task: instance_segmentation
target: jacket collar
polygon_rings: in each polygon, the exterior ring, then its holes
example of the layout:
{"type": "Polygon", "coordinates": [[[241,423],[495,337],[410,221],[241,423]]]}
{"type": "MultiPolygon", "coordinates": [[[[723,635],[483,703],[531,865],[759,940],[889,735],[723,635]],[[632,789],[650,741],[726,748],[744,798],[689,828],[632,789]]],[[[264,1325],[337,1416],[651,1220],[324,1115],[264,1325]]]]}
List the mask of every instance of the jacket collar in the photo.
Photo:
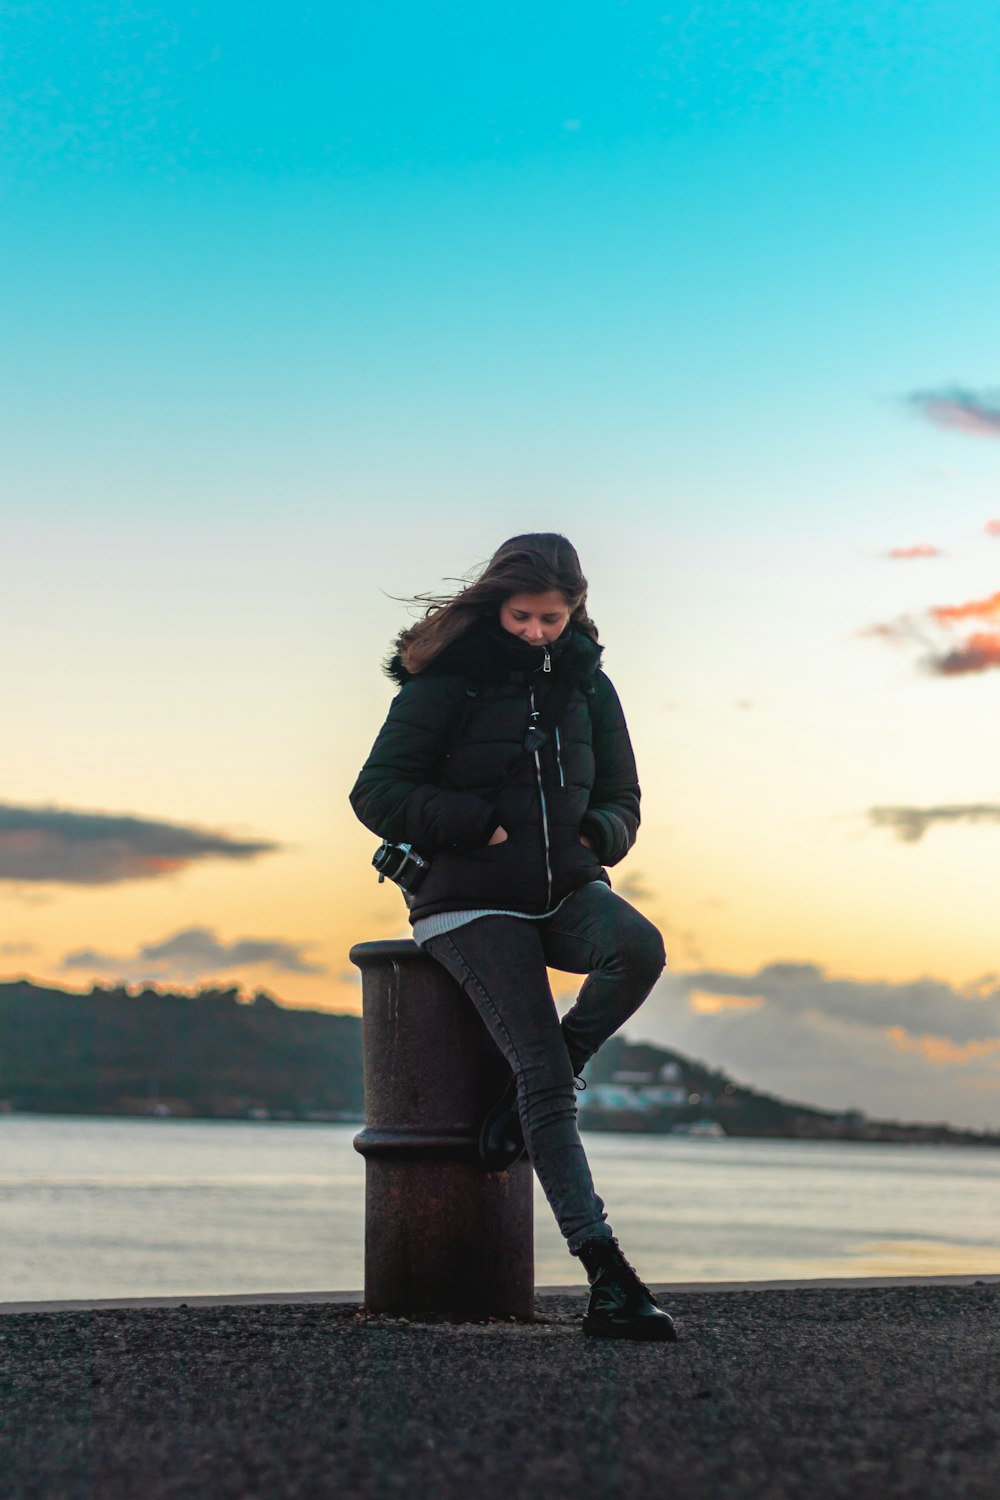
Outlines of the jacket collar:
{"type": "MultiPolygon", "coordinates": [[[[402,664],[397,640],[394,652],[384,666],[387,675],[401,685],[415,676],[460,675],[474,682],[528,681],[533,673],[542,671],[547,648],[532,646],[507,631],[493,617],[483,617],[447,646],[418,674],[412,674],[402,664]]],[[[569,674],[581,687],[589,687],[600,666],[603,647],[573,625],[569,625],[560,637],[548,647],[553,672],[559,675],[569,674]]]]}

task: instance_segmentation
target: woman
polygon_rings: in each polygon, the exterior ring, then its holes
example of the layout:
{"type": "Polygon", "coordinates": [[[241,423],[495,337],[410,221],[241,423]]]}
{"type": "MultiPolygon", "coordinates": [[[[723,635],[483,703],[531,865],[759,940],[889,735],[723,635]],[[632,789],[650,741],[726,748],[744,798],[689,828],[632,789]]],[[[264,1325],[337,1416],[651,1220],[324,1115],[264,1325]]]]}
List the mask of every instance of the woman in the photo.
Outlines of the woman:
{"type": "Polygon", "coordinates": [[[617,694],[600,667],[602,648],[587,610],[587,585],[574,547],[559,534],[515,536],[500,547],[477,580],[452,597],[428,599],[424,618],[400,635],[386,671],[401,687],[351,794],[353,809],[365,825],[387,841],[410,844],[430,865],[409,904],[413,936],[466,990],[512,1069],[511,1085],[483,1121],[479,1147],[485,1164],[496,1171],[527,1150],[568,1246],[586,1268],[591,1291],[583,1331],[602,1337],[675,1339],[675,1327],[623,1257],[597,1193],[577,1128],[575,1086],[586,1062],[647,997],[665,963],[662,940],[656,928],[612,890],[605,868],[627,855],[638,829],[640,794],[631,744],[617,694]],[[588,975],[574,1005],[560,1023],[546,973],[546,966],[588,975]]]}

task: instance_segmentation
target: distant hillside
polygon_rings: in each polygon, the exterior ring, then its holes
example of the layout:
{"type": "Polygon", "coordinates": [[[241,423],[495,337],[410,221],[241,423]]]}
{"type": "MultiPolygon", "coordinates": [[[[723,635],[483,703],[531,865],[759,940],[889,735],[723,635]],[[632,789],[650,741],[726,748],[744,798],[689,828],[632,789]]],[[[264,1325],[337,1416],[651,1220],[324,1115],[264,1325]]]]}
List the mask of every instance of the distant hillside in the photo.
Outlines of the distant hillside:
{"type": "MultiPolygon", "coordinates": [[[[363,1108],[361,1020],[356,1016],[286,1008],[262,991],[243,1001],[238,989],[204,989],[194,995],[95,987],[85,996],[19,981],[0,984],[0,1110],[93,1114],[163,1114],[204,1117],[360,1118],[363,1108]]],[[[733,1082],[725,1073],[658,1046],[630,1043],[621,1035],[611,1038],[587,1069],[588,1091],[581,1096],[581,1124],[589,1129],[659,1132],[717,1127],[727,1134],[744,1136],[915,1140],[1000,1145],[1000,1138],[935,1126],[869,1120],[857,1110],[841,1114],[779,1099],[733,1082]]]]}
{"type": "Polygon", "coordinates": [[[585,1123],[589,1128],[619,1129],[628,1119],[627,1129],[652,1131],[714,1119],[729,1135],[846,1135],[846,1126],[863,1118],[856,1113],[841,1115],[808,1105],[788,1102],[733,1082],[726,1073],[654,1044],[632,1044],[620,1035],[611,1038],[592,1061],[586,1075],[591,1099],[585,1094],[579,1102],[585,1107],[585,1123]],[[615,1106],[609,1109],[605,1099],[617,1096],[615,1106]],[[662,1095],[673,1095],[669,1102],[657,1102],[662,1095]]]}
{"type": "Polygon", "coordinates": [[[204,990],[192,997],[147,989],[140,994],[95,988],[83,996],[22,981],[0,985],[0,1098],[17,1110],[65,1113],[128,1114],[163,1113],[215,1117],[245,1116],[255,1109],[300,1117],[311,1112],[360,1112],[363,1108],[360,1022],[358,1017],[284,1008],[262,992],[241,1003],[238,989],[204,990]]]}

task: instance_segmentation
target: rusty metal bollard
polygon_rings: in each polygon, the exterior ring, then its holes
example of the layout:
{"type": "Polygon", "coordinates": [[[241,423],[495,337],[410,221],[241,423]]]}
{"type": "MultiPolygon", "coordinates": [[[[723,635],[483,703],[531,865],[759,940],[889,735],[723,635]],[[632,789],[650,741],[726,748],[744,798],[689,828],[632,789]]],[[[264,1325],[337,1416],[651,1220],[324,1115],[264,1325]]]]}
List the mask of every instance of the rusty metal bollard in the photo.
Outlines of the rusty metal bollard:
{"type": "Polygon", "coordinates": [[[436,1312],[463,1319],[493,1316],[531,1320],[533,1313],[533,1186],[531,1165],[525,1158],[505,1172],[488,1172],[478,1159],[477,1134],[482,1115],[502,1089],[510,1071],[470,1000],[447,972],[410,940],[359,942],[349,952],[362,974],[366,1125],[353,1141],[366,1163],[365,1306],[369,1312],[402,1315],[436,1312]]]}

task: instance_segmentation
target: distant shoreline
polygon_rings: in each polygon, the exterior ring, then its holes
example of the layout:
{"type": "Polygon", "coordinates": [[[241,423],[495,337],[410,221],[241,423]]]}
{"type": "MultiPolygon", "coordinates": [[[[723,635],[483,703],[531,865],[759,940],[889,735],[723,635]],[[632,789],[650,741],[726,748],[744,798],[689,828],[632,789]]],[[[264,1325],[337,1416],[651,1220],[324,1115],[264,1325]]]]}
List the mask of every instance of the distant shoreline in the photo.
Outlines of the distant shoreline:
{"type": "MultiPolygon", "coordinates": [[[[661,1128],[653,1124],[611,1124],[605,1115],[600,1121],[581,1115],[581,1132],[675,1139],[702,1139],[709,1145],[720,1140],[784,1140],[806,1143],[931,1145],[989,1149],[1000,1147],[1000,1134],[966,1132],[945,1126],[906,1125],[865,1119],[841,1131],[815,1128],[814,1120],[807,1118],[802,1127],[783,1131],[724,1130],[711,1134],[685,1129],[661,1128]]],[[[6,1101],[0,1101],[0,1120],[20,1118],[144,1120],[174,1122],[276,1124],[364,1125],[365,1115],[355,1112],[304,1112],[252,1110],[246,1112],[212,1113],[156,1108],[149,1110],[84,1110],[74,1106],[65,1110],[14,1108],[6,1101]]]]}

